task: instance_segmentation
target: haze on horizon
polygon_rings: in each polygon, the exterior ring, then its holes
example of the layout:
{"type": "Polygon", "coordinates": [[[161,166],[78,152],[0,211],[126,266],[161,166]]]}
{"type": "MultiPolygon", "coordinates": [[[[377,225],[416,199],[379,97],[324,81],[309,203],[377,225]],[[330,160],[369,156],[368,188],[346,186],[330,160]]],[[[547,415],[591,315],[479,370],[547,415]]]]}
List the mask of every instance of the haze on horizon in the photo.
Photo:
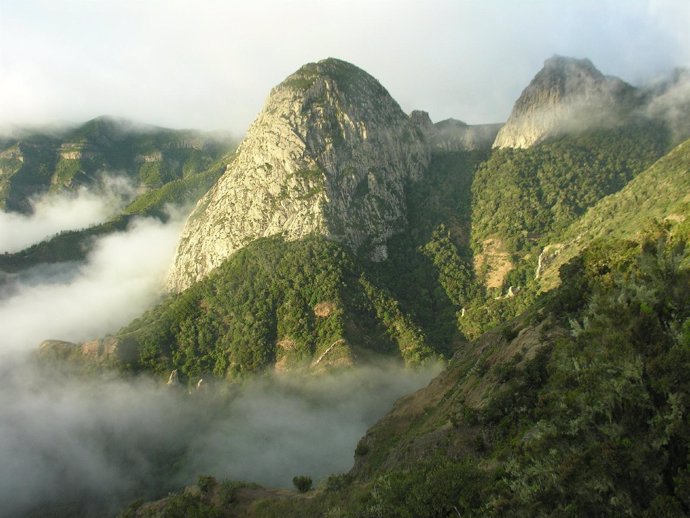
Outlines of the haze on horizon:
{"type": "Polygon", "coordinates": [[[690,3],[685,0],[536,0],[528,2],[459,0],[352,2],[317,0],[234,2],[211,0],[90,1],[0,0],[0,130],[11,126],[84,121],[104,113],[162,126],[228,130],[241,136],[260,109],[271,88],[303,64],[330,56],[350,61],[375,76],[406,110],[427,109],[435,122],[452,116],[472,123],[505,121],[519,93],[552,54],[589,58],[600,70],[638,85],[678,66],[690,66],[690,3]]]}

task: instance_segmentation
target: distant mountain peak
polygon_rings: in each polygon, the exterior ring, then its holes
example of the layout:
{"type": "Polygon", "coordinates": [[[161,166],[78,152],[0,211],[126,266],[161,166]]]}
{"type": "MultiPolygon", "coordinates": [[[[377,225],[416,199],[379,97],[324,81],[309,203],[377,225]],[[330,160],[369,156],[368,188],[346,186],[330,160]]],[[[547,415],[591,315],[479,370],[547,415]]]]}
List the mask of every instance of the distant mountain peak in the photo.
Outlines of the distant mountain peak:
{"type": "Polygon", "coordinates": [[[630,106],[635,94],[635,89],[618,78],[605,76],[593,64],[589,59],[579,59],[555,55],[545,61],[543,67],[535,76],[519,97],[508,120],[499,133],[494,143],[495,148],[525,148],[540,142],[551,136],[582,130],[596,126],[616,123],[620,117],[630,106]]]}
{"type": "Polygon", "coordinates": [[[595,75],[603,76],[601,73],[588,58],[576,58],[565,56],[555,54],[544,61],[543,70],[556,70],[575,69],[586,70],[595,75]]]}

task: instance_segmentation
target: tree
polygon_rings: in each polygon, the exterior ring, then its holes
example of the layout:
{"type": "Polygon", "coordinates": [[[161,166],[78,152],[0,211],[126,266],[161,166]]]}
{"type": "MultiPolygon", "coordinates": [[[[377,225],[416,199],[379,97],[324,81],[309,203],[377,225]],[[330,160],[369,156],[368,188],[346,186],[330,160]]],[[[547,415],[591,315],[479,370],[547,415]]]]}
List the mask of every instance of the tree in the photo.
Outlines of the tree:
{"type": "Polygon", "coordinates": [[[311,477],[304,475],[298,475],[293,478],[293,484],[299,492],[303,493],[309,491],[312,487],[312,481],[311,477]]]}

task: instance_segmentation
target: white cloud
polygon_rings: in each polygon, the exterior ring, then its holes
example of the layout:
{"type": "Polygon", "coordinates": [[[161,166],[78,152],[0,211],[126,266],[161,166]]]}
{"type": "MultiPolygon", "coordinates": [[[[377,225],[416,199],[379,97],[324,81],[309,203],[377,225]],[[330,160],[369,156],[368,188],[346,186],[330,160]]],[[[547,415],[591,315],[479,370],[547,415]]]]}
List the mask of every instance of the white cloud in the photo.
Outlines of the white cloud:
{"type": "Polygon", "coordinates": [[[188,395],[144,379],[126,381],[99,377],[91,378],[4,357],[0,369],[0,512],[1,516],[17,516],[41,509],[41,515],[49,514],[55,505],[64,510],[72,506],[73,515],[86,510],[93,516],[113,515],[134,499],[158,499],[204,475],[290,487],[293,475],[306,474],[317,480],[329,473],[349,470],[357,441],[398,397],[427,383],[439,367],[412,372],[392,364],[355,369],[332,376],[305,378],[266,377],[235,388],[234,394],[213,393],[188,395]]]}
{"type": "Polygon", "coordinates": [[[82,229],[104,221],[118,213],[125,203],[133,197],[134,189],[130,182],[123,177],[107,176],[102,178],[98,186],[92,188],[82,187],[75,192],[65,192],[44,194],[30,201],[33,213],[29,215],[11,212],[0,212],[0,252],[16,252],[41,241],[61,231],[82,229]]]}
{"type": "Polygon", "coordinates": [[[451,0],[382,2],[309,0],[283,2],[264,0],[254,2],[131,0],[112,2],[27,0],[23,2],[0,1],[0,110],[6,122],[44,122],[56,119],[82,120],[105,113],[176,127],[223,128],[241,135],[256,115],[271,87],[304,63],[333,55],[352,62],[378,78],[408,111],[415,108],[427,109],[435,120],[452,116],[476,123],[505,120],[517,96],[545,60],[554,53],[589,58],[603,71],[637,83],[675,65],[690,65],[690,46],[687,32],[690,16],[686,0],[603,0],[466,1],[451,0]]]}
{"type": "Polygon", "coordinates": [[[163,280],[171,261],[181,228],[182,217],[176,217],[165,224],[155,219],[139,219],[134,221],[126,231],[112,234],[98,240],[85,263],[68,265],[57,277],[52,270],[48,276],[43,268],[24,273],[22,277],[12,288],[9,295],[0,300],[0,327],[3,331],[0,340],[0,351],[33,351],[43,339],[60,339],[68,341],[80,341],[98,337],[113,332],[140,314],[157,300],[162,291],[163,280]]]}

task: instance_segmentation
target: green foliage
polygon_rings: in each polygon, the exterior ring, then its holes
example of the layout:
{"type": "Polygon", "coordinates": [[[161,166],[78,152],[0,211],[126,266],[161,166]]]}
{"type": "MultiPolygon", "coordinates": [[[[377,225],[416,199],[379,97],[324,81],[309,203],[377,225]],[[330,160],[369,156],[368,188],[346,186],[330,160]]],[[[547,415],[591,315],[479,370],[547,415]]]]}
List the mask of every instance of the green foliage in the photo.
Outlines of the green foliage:
{"type": "Polygon", "coordinates": [[[504,239],[510,252],[529,249],[531,243],[552,233],[561,231],[601,198],[620,189],[637,174],[644,170],[664,153],[667,143],[666,131],[648,124],[610,130],[600,130],[576,136],[561,137],[529,149],[507,149],[494,151],[491,156],[477,171],[473,185],[472,239],[475,249],[485,238],[495,235],[504,239]]]}
{"type": "Polygon", "coordinates": [[[293,477],[292,481],[294,486],[298,491],[303,493],[309,491],[312,487],[312,481],[311,477],[303,475],[299,475],[294,477],[293,477]]]}
{"type": "Polygon", "coordinates": [[[365,443],[363,442],[359,442],[356,447],[354,452],[356,456],[364,456],[368,454],[370,450],[369,446],[365,443]]]}
{"type": "Polygon", "coordinates": [[[472,185],[476,171],[482,162],[487,159],[487,153],[478,151],[453,151],[433,154],[429,168],[423,179],[408,188],[407,192],[408,204],[408,217],[411,225],[410,233],[417,246],[427,243],[431,238],[433,232],[443,224],[448,231],[454,244],[462,251],[462,256],[467,257],[469,253],[470,231],[472,212],[472,185]]]}
{"type": "Polygon", "coordinates": [[[176,367],[186,379],[202,376],[235,377],[257,372],[276,362],[286,367],[304,367],[323,360],[325,365],[349,353],[351,344],[389,355],[397,349],[397,354],[411,364],[418,363],[436,353],[427,343],[423,332],[386,291],[362,277],[363,265],[342,247],[321,237],[313,236],[294,242],[286,242],[278,237],[257,240],[232,256],[206,279],[178,295],[173,296],[117,333],[121,339],[133,342],[140,359],[131,367],[163,373],[176,367]]]}
{"type": "Polygon", "coordinates": [[[197,485],[202,493],[203,494],[207,494],[213,490],[218,484],[215,478],[211,476],[200,475],[198,479],[197,485]]]}
{"type": "MultiPolygon", "coordinates": [[[[564,269],[564,284],[545,300],[541,318],[559,318],[570,330],[570,334],[556,333],[557,339],[526,356],[518,355],[482,373],[496,380],[487,400],[477,410],[462,404],[449,417],[454,428],[445,447],[452,451],[453,434],[467,434],[467,425],[476,431],[460,437],[462,462],[441,453],[420,461],[410,459],[377,474],[364,486],[357,480],[315,497],[314,508],[325,514],[327,508],[336,516],[386,517],[445,516],[685,516],[690,506],[690,370],[690,251],[683,236],[655,226],[634,242],[598,242],[564,269]],[[366,489],[366,495],[355,497],[356,488],[366,489]]],[[[504,327],[506,338],[515,340],[518,329],[513,325],[504,327]]],[[[420,449],[425,441],[414,441],[420,449]]],[[[371,462],[365,456],[357,462],[371,462]]]]}
{"type": "Polygon", "coordinates": [[[401,311],[399,303],[387,292],[377,288],[364,277],[360,277],[360,283],[373,307],[379,320],[384,324],[389,334],[396,344],[402,357],[408,365],[418,365],[434,356],[434,350],[428,345],[423,330],[419,327],[406,315],[401,311]]]}
{"type": "Polygon", "coordinates": [[[601,248],[580,259],[577,267],[569,272],[567,282],[587,287],[584,308],[571,311],[572,339],[562,341],[554,350],[548,365],[549,380],[541,392],[519,453],[507,461],[505,480],[511,494],[508,505],[560,514],[617,515],[637,515],[656,507],[675,509],[685,507],[682,478],[688,467],[687,449],[689,437],[690,357],[684,332],[690,313],[687,290],[690,285],[690,271],[681,266],[688,256],[684,242],[671,243],[667,236],[642,241],[637,255],[601,248]]]}
{"type": "Polygon", "coordinates": [[[540,284],[548,288],[555,285],[557,269],[560,265],[577,255],[586,247],[596,240],[607,239],[634,238],[639,229],[659,224],[658,221],[673,222],[676,227],[675,232],[689,237],[690,222],[687,218],[690,208],[686,194],[690,189],[690,141],[686,141],[675,148],[648,169],[634,178],[624,189],[603,199],[588,211],[557,238],[564,245],[560,248],[558,259],[546,270],[540,284]]]}
{"type": "Polygon", "coordinates": [[[199,476],[197,488],[188,488],[176,493],[172,493],[167,498],[149,505],[145,505],[140,501],[135,502],[119,514],[119,518],[185,518],[189,517],[198,518],[217,518],[233,516],[237,500],[237,491],[243,488],[255,489],[259,487],[255,484],[226,480],[219,484],[213,476],[199,476]]]}
{"type": "Polygon", "coordinates": [[[124,213],[134,215],[150,215],[161,217],[165,215],[165,205],[183,205],[191,203],[197,200],[213,186],[223,173],[224,167],[215,166],[204,172],[168,182],[158,189],[148,191],[139,196],[125,208],[124,213]]]}
{"type": "Polygon", "coordinates": [[[397,470],[378,477],[373,484],[367,500],[354,514],[363,518],[401,518],[461,516],[483,516],[482,508],[485,500],[491,489],[491,475],[476,466],[470,461],[455,462],[440,455],[420,463],[410,470],[397,470]]]}

